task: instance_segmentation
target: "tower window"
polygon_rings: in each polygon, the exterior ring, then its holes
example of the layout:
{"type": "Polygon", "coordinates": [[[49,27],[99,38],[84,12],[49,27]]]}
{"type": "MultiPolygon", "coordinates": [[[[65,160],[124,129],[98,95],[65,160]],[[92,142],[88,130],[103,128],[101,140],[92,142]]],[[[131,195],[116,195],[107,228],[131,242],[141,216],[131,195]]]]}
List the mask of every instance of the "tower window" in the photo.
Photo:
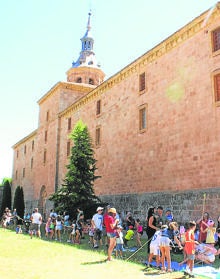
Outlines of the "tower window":
{"type": "Polygon", "coordinates": [[[220,28],[217,29],[212,32],[212,42],[213,50],[214,52],[220,50],[220,28]]]}
{"type": "Polygon", "coordinates": [[[71,118],[72,117],[68,118],[68,131],[70,131],[72,126],[71,122],[71,118]]]}
{"type": "Polygon", "coordinates": [[[67,144],[67,156],[70,156],[70,141],[68,141],[67,144]]]}
{"type": "Polygon", "coordinates": [[[141,74],[140,73],[139,80],[139,90],[140,92],[144,90],[145,90],[145,72],[141,74]]]}
{"type": "Polygon", "coordinates": [[[140,131],[144,131],[147,127],[147,109],[146,105],[144,105],[140,107],[139,112],[139,129],[140,131]]]}
{"type": "Polygon", "coordinates": [[[95,139],[95,143],[96,147],[100,146],[101,142],[101,128],[99,127],[96,128],[95,139]]]}
{"type": "Polygon", "coordinates": [[[94,85],[94,80],[90,78],[89,79],[89,84],[94,85]]]}
{"type": "Polygon", "coordinates": [[[32,152],[34,149],[34,139],[32,142],[32,152]]]}
{"type": "Polygon", "coordinates": [[[77,78],[77,82],[76,80],[77,83],[82,83],[82,78],[81,77],[77,78]]]}
{"type": "Polygon", "coordinates": [[[101,113],[101,100],[98,100],[96,104],[96,115],[100,115],[101,113]]]}
{"type": "Polygon", "coordinates": [[[219,73],[215,75],[214,78],[214,88],[215,102],[220,102],[220,73],[219,73]]]}
{"type": "Polygon", "coordinates": [[[46,113],[46,120],[48,123],[49,119],[49,109],[46,113]]]}
{"type": "Polygon", "coordinates": [[[23,168],[23,179],[25,176],[25,168],[23,168]]]}
{"type": "Polygon", "coordinates": [[[24,147],[24,154],[26,154],[26,144],[24,147]]]}
{"type": "Polygon", "coordinates": [[[45,165],[47,158],[47,152],[48,151],[44,150],[43,158],[43,162],[45,165]]]}
{"type": "Polygon", "coordinates": [[[18,171],[16,170],[15,177],[16,181],[18,178],[18,171]]]}
{"type": "Polygon", "coordinates": [[[19,156],[19,150],[17,150],[17,159],[19,156]]]}

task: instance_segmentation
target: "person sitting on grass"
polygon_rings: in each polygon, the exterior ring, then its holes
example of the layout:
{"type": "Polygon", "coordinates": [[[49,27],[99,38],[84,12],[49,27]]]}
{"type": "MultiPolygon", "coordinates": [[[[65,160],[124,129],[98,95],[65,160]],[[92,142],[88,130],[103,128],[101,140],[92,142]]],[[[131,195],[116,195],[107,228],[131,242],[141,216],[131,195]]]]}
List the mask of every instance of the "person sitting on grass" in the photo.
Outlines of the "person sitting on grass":
{"type": "Polygon", "coordinates": [[[133,226],[129,226],[129,227],[124,238],[124,244],[127,249],[128,247],[128,241],[130,241],[134,235],[134,233],[133,226]]]}

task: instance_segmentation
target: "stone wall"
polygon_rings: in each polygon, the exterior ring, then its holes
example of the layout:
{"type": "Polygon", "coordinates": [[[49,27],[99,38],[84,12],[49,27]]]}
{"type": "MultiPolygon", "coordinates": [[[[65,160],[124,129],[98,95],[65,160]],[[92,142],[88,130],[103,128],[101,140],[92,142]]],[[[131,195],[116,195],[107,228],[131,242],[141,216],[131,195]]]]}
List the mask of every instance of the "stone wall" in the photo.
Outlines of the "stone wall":
{"type": "Polygon", "coordinates": [[[176,221],[183,223],[190,220],[196,220],[200,218],[202,214],[203,210],[209,212],[211,218],[216,222],[218,217],[220,214],[219,203],[220,205],[220,188],[212,188],[208,190],[204,189],[188,191],[147,193],[141,194],[108,195],[103,196],[99,197],[105,202],[115,207],[116,207],[117,211],[121,213],[122,217],[125,216],[128,211],[132,212],[135,218],[139,217],[142,221],[145,220],[147,213],[149,207],[161,205],[164,209],[169,208],[172,210],[176,221]]]}

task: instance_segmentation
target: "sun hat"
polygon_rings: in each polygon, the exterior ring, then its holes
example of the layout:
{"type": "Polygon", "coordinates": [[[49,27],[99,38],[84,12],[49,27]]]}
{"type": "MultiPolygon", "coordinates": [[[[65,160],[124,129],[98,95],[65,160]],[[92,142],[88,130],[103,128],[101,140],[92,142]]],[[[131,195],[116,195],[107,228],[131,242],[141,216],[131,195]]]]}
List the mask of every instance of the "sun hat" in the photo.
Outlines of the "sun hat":
{"type": "Polygon", "coordinates": [[[107,211],[110,213],[112,213],[116,214],[116,209],[115,208],[111,208],[107,211]]]}
{"type": "Polygon", "coordinates": [[[99,211],[105,209],[102,207],[98,207],[96,211],[99,211]]]}

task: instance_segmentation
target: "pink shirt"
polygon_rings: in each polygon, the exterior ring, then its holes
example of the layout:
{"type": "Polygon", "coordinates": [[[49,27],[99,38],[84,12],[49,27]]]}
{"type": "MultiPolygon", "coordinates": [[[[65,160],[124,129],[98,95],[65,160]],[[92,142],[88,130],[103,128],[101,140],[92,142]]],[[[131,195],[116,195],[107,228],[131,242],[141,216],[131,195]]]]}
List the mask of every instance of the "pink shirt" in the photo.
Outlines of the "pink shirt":
{"type": "Polygon", "coordinates": [[[110,224],[114,224],[115,223],[115,219],[111,216],[107,214],[104,216],[104,223],[106,228],[106,232],[109,233],[114,233],[115,231],[115,229],[112,229],[110,224]]]}

